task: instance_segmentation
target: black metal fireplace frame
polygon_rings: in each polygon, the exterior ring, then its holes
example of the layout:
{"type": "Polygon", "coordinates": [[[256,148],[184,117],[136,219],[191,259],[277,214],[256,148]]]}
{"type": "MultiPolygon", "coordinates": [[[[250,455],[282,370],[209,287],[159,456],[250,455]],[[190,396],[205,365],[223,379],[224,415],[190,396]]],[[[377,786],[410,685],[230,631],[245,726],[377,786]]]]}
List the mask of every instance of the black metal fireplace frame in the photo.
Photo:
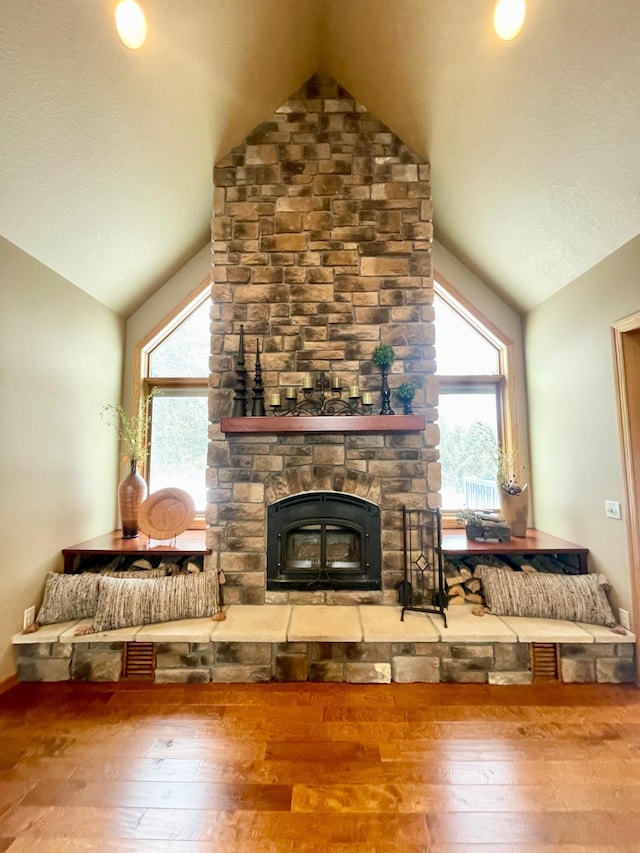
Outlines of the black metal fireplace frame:
{"type": "Polygon", "coordinates": [[[381,590],[381,527],[380,510],[377,505],[356,496],[339,492],[309,492],[285,498],[267,508],[267,570],[266,587],[268,591],[287,590],[308,591],[319,590],[381,590]],[[333,575],[326,569],[320,570],[316,576],[303,579],[293,577],[284,566],[286,536],[306,524],[338,524],[359,536],[362,566],[358,576],[342,577],[333,575]]]}

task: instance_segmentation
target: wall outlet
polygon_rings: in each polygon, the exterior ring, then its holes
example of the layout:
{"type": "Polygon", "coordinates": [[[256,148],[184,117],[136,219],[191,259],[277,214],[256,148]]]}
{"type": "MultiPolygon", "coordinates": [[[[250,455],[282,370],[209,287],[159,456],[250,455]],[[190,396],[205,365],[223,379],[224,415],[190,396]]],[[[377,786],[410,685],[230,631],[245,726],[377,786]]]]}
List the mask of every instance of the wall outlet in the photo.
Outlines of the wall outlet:
{"type": "Polygon", "coordinates": [[[36,608],[37,607],[33,606],[25,609],[23,617],[23,630],[26,630],[32,626],[35,621],[36,615],[36,608]]]}
{"type": "Polygon", "coordinates": [[[605,500],[605,513],[607,517],[618,520],[621,520],[621,506],[620,502],[616,501],[609,500],[605,500]]]}
{"type": "Polygon", "coordinates": [[[619,620],[620,625],[626,629],[631,631],[630,621],[630,617],[629,612],[625,609],[619,608],[618,614],[619,620]]]}

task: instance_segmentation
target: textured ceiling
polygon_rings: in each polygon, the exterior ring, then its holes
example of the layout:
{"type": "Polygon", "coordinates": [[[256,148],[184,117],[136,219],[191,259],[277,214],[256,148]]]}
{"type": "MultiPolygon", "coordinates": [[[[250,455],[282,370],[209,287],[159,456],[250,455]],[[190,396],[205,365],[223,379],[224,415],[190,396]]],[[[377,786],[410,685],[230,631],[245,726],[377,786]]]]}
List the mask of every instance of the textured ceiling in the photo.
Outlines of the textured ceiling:
{"type": "Polygon", "coordinates": [[[437,238],[466,265],[521,310],[532,308],[640,232],[640,4],[635,0],[530,0],[525,30],[512,44],[499,43],[490,29],[492,0],[181,0],[143,0],[149,23],[148,45],[135,54],[120,45],[111,23],[115,0],[0,0],[1,164],[0,234],[116,311],[127,315],[208,242],[213,164],[317,69],[324,68],[431,164],[437,238]]]}

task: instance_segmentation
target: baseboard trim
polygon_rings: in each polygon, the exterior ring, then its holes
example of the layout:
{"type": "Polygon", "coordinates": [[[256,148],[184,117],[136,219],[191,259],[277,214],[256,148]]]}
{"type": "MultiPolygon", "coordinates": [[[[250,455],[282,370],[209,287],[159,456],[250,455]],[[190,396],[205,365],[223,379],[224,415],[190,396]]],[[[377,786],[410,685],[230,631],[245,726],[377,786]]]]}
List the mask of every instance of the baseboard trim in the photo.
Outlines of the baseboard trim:
{"type": "Polygon", "coordinates": [[[17,674],[13,674],[4,680],[0,682],[0,695],[6,692],[14,687],[18,684],[18,678],[17,674]]]}

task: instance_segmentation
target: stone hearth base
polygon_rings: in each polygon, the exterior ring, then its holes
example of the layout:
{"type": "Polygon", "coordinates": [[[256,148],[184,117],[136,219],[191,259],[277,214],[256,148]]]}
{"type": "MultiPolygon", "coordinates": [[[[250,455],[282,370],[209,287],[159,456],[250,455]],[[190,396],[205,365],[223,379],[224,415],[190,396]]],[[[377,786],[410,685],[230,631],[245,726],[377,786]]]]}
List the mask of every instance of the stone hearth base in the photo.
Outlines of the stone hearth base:
{"type": "Polygon", "coordinates": [[[115,681],[138,678],[166,682],[260,682],[321,681],[363,683],[418,682],[453,682],[527,685],[536,679],[535,652],[541,648],[555,658],[558,679],[568,683],[619,683],[635,681],[635,636],[628,631],[623,636],[604,627],[551,620],[473,615],[469,607],[449,608],[447,629],[440,617],[413,612],[407,613],[402,623],[398,607],[231,606],[226,608],[227,618],[223,623],[200,618],[76,637],[77,623],[46,626],[35,633],[13,637],[20,681],[115,681]],[[142,655],[144,666],[132,669],[131,661],[142,655]]]}

